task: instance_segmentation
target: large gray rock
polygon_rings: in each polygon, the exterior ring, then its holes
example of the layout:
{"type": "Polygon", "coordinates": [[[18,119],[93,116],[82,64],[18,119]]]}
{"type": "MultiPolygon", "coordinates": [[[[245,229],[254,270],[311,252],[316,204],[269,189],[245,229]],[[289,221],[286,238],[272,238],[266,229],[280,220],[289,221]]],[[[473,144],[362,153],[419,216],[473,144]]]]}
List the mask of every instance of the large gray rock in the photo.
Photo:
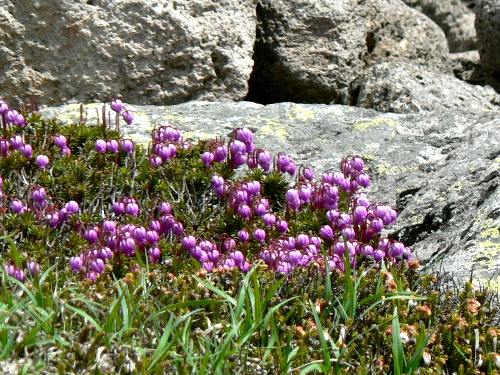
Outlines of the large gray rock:
{"type": "MultiPolygon", "coordinates": [[[[391,235],[401,239],[413,247],[417,255],[426,262],[426,269],[442,268],[465,281],[474,269],[475,280],[481,282],[493,278],[493,286],[500,284],[500,131],[500,118],[496,112],[473,113],[450,111],[437,113],[389,114],[354,107],[335,105],[301,105],[286,103],[265,106],[248,102],[232,103],[191,102],[169,107],[143,106],[139,107],[131,106],[138,114],[137,123],[123,128],[124,133],[145,144],[155,123],[168,121],[182,129],[187,137],[202,138],[227,135],[233,128],[246,126],[256,131],[256,144],[275,153],[286,152],[295,157],[298,162],[315,167],[318,172],[333,168],[337,170],[341,156],[360,154],[365,158],[373,182],[370,194],[375,201],[388,203],[397,207],[400,213],[397,225],[390,230],[391,235]]],[[[77,104],[43,110],[43,117],[55,116],[64,121],[78,121],[80,114],[77,104]]],[[[96,123],[95,109],[102,105],[90,105],[87,124],[96,123]]]]}
{"type": "Polygon", "coordinates": [[[447,37],[449,49],[453,52],[460,52],[477,49],[477,36],[474,24],[475,19],[474,8],[474,3],[469,0],[402,0],[408,5],[418,10],[426,15],[441,27],[447,37]]]}
{"type": "Polygon", "coordinates": [[[255,66],[250,85],[248,99],[263,103],[283,101],[350,104],[351,99],[350,84],[365,69],[378,61],[409,60],[448,72],[448,49],[446,39],[441,29],[424,15],[409,7],[399,0],[295,0],[259,0],[257,10],[259,20],[254,57],[255,66]]]}
{"type": "Polygon", "coordinates": [[[482,67],[486,75],[487,82],[500,92],[500,0],[483,0],[477,5],[476,10],[477,14],[475,23],[478,35],[479,51],[482,67]]]}
{"type": "Polygon", "coordinates": [[[473,85],[463,81],[450,74],[444,74],[419,65],[400,62],[383,62],[372,66],[352,84],[352,90],[358,94],[355,105],[380,111],[402,113],[410,112],[458,110],[476,112],[487,110],[500,111],[500,96],[492,88],[473,85]]]}
{"type": "Polygon", "coordinates": [[[123,95],[132,103],[168,104],[181,102],[196,98],[208,100],[223,99],[238,100],[245,97],[253,64],[252,56],[256,24],[256,0],[180,0],[172,1],[134,0],[88,1],[76,0],[0,0],[0,96],[4,96],[13,106],[33,95],[39,96],[43,104],[59,104],[73,99],[86,101],[95,100],[107,100],[110,96],[123,95]]]}

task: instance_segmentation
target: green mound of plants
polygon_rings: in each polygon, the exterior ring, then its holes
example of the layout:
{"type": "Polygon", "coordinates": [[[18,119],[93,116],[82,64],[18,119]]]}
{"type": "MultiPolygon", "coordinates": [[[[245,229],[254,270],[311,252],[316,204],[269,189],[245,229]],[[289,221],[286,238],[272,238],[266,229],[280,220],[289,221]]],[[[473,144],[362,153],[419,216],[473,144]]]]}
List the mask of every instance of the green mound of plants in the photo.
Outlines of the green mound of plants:
{"type": "Polygon", "coordinates": [[[474,288],[471,283],[452,289],[442,275],[423,275],[410,247],[385,235],[385,229],[396,221],[397,213],[387,204],[369,201],[370,176],[360,155],[345,156],[338,171],[326,171],[318,177],[312,168],[298,165],[284,152],[274,155],[255,144],[252,131],[237,127],[225,138],[196,141],[184,138],[181,130],[170,124],[158,124],[152,132],[149,147],[142,147],[119,135],[120,120],[133,127],[134,113],[118,100],[112,100],[113,122],[107,106],[103,110],[103,123],[62,125],[54,120],[43,119],[35,112],[15,111],[0,99],[0,256],[0,367],[14,373],[292,373],[495,374],[500,368],[497,340],[499,333],[498,297],[488,290],[474,288]]]}

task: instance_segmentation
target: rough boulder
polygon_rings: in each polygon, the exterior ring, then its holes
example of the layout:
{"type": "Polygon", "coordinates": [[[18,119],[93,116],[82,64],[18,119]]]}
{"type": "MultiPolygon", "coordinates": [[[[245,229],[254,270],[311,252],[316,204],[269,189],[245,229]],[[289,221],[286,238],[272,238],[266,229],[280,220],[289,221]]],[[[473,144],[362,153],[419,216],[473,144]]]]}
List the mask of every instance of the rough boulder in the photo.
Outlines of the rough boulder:
{"type": "Polygon", "coordinates": [[[255,0],[181,0],[175,1],[129,0],[113,1],[51,0],[0,0],[0,93],[13,105],[18,105],[34,94],[44,104],[59,104],[71,101],[107,100],[110,96],[123,95],[132,103],[166,104],[179,103],[193,99],[218,100],[240,100],[245,97],[253,64],[252,55],[256,29],[255,0]]]}

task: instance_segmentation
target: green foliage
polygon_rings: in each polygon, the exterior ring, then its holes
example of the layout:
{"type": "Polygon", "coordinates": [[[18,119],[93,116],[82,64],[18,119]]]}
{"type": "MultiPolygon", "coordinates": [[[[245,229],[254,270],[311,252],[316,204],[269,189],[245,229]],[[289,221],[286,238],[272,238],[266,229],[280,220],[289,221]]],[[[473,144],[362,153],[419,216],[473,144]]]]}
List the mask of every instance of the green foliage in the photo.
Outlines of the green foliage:
{"type": "MultiPolygon", "coordinates": [[[[134,197],[140,202],[141,216],[126,221],[146,226],[160,201],[172,202],[176,216],[189,231],[219,240],[235,234],[247,224],[212,193],[209,180],[214,172],[227,178],[237,178],[225,162],[208,169],[199,161],[206,142],[179,151],[179,156],[157,169],[149,167],[147,151],[139,147],[134,154],[99,154],[94,150],[96,138],[119,139],[118,133],[98,127],[75,125],[65,127],[32,114],[24,137],[38,153],[44,153],[51,158],[51,170],[41,172],[34,162],[15,152],[0,158],[4,197],[16,197],[29,202],[32,186],[43,186],[47,191],[50,202],[46,214],[72,199],[80,203],[82,214],[55,228],[49,226],[44,216],[35,210],[19,215],[9,214],[5,198],[0,207],[0,257],[7,263],[24,268],[29,260],[41,263],[42,273],[21,283],[0,269],[0,360],[23,363],[20,373],[46,372],[51,373],[183,373],[209,374],[214,373],[357,373],[429,374],[434,373],[495,373],[496,338],[500,335],[498,324],[498,297],[486,290],[474,290],[470,284],[454,290],[443,276],[418,274],[417,264],[371,264],[361,262],[354,270],[346,260],[344,273],[319,262],[283,277],[258,261],[248,273],[222,269],[209,275],[200,271],[198,262],[187,255],[171,237],[162,238],[159,244],[163,252],[164,263],[151,264],[142,250],[133,257],[116,256],[102,276],[93,284],[68,270],[68,258],[86,250],[88,245],[81,235],[83,230],[111,216],[111,205],[123,197],[134,197]],[[63,133],[68,139],[73,154],[64,157],[53,144],[52,136],[63,133]]],[[[284,197],[290,183],[278,173],[265,174],[257,168],[240,181],[257,180],[276,211],[286,211],[284,197]]],[[[290,225],[291,233],[315,233],[327,222],[305,209],[296,214],[290,225]]],[[[340,207],[347,210],[348,197],[340,195],[340,207]]],[[[254,244],[245,249],[251,254],[258,254],[260,248],[254,244]]]]}

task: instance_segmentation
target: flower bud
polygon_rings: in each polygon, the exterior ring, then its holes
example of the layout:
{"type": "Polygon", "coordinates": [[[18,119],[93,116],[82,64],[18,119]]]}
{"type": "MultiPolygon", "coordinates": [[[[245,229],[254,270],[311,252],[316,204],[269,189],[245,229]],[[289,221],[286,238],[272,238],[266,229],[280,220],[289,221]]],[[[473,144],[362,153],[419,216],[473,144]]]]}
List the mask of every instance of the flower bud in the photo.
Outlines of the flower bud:
{"type": "Polygon", "coordinates": [[[245,230],[243,229],[238,232],[238,236],[239,240],[243,242],[247,242],[249,239],[249,233],[245,230]]]}
{"type": "Polygon", "coordinates": [[[106,151],[113,153],[117,153],[119,150],[119,144],[117,140],[116,140],[113,139],[106,142],[106,151]]]}
{"type": "Polygon", "coordinates": [[[207,166],[210,166],[214,160],[214,154],[208,151],[206,151],[201,155],[201,159],[203,163],[207,166]]]}
{"type": "Polygon", "coordinates": [[[106,151],[106,143],[104,140],[100,139],[97,139],[95,143],[95,150],[99,153],[105,153],[106,151]]]}
{"type": "Polygon", "coordinates": [[[62,148],[67,147],[67,140],[65,136],[63,135],[56,135],[54,138],[54,144],[59,147],[62,148]]]}
{"type": "Polygon", "coordinates": [[[44,155],[38,155],[36,158],[36,162],[40,169],[45,169],[49,163],[49,159],[48,156],[44,155]]]}
{"type": "Polygon", "coordinates": [[[264,242],[266,237],[266,233],[264,230],[259,228],[260,229],[256,229],[253,234],[254,239],[262,243],[264,242]]]}
{"type": "Polygon", "coordinates": [[[120,99],[115,99],[111,101],[111,105],[110,105],[113,111],[120,113],[124,108],[125,107],[123,103],[120,99]]]}
{"type": "Polygon", "coordinates": [[[125,139],[121,141],[121,148],[124,152],[128,154],[132,153],[134,149],[134,142],[128,139],[125,139]]]}
{"type": "Polygon", "coordinates": [[[122,113],[122,117],[127,124],[130,125],[133,123],[134,119],[134,113],[130,110],[126,110],[122,113]]]}
{"type": "Polygon", "coordinates": [[[41,269],[40,265],[37,263],[33,261],[30,261],[27,265],[27,269],[29,274],[33,277],[37,276],[40,273],[41,269]]]}

